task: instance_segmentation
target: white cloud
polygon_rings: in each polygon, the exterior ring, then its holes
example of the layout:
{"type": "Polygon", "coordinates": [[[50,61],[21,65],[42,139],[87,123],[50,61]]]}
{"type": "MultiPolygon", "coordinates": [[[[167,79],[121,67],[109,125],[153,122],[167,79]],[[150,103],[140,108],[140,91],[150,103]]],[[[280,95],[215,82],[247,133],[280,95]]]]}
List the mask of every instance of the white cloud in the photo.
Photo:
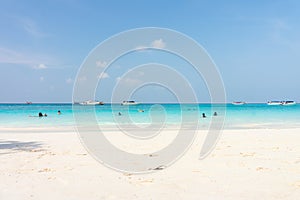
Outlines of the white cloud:
{"type": "Polygon", "coordinates": [[[39,70],[40,69],[47,69],[48,67],[44,64],[39,64],[37,65],[32,68],[37,69],[39,70]]]}
{"type": "Polygon", "coordinates": [[[96,61],[96,66],[103,68],[107,66],[107,62],[105,61],[96,61]]]}
{"type": "Polygon", "coordinates": [[[21,19],[20,20],[21,25],[27,33],[35,37],[45,37],[49,36],[48,34],[44,33],[38,29],[40,28],[38,27],[36,22],[31,19],[27,18],[23,18],[21,19]]]}
{"type": "Polygon", "coordinates": [[[147,47],[145,46],[140,45],[142,46],[138,46],[134,49],[137,51],[143,51],[147,50],[147,47]]]}
{"type": "Polygon", "coordinates": [[[67,84],[71,84],[73,82],[72,78],[67,78],[66,81],[67,84]]]}
{"type": "Polygon", "coordinates": [[[17,52],[13,50],[5,48],[0,47],[0,62],[2,63],[19,64],[28,64],[32,63],[32,60],[29,59],[28,56],[26,56],[19,52],[17,52]]]}
{"type": "Polygon", "coordinates": [[[166,43],[161,39],[158,39],[153,41],[148,45],[141,45],[136,47],[135,50],[138,51],[145,51],[150,50],[147,48],[158,48],[162,49],[166,47],[166,43]]]}
{"type": "Polygon", "coordinates": [[[44,81],[44,77],[42,75],[40,78],[41,83],[42,82],[44,81]]]}
{"type": "Polygon", "coordinates": [[[17,51],[7,48],[0,47],[0,63],[10,64],[14,64],[18,65],[25,66],[29,67],[33,69],[45,69],[49,66],[43,63],[53,63],[51,64],[53,67],[54,60],[48,56],[44,55],[39,55],[41,54],[27,52],[25,53],[17,51]]]}
{"type": "Polygon", "coordinates": [[[97,76],[99,77],[97,78],[101,79],[105,79],[110,77],[108,73],[103,72],[97,76]]]}
{"type": "Polygon", "coordinates": [[[158,40],[154,40],[151,44],[152,47],[157,48],[162,48],[166,47],[166,43],[161,39],[156,39],[158,40]]]}

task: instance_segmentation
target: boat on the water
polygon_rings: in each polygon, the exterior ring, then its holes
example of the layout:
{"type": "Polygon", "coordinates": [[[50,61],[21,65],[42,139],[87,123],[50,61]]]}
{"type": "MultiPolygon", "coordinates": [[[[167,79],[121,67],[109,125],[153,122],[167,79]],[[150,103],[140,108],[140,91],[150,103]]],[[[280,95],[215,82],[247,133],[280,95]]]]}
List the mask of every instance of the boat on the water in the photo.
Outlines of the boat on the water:
{"type": "Polygon", "coordinates": [[[270,101],[266,103],[268,104],[266,105],[284,105],[285,106],[290,105],[294,105],[297,103],[294,101],[270,101]]]}
{"type": "Polygon", "coordinates": [[[231,103],[234,105],[242,105],[246,104],[246,102],[240,101],[235,101],[231,103]]]}
{"type": "Polygon", "coordinates": [[[26,104],[32,104],[32,102],[30,101],[26,101],[26,104]]]}
{"type": "Polygon", "coordinates": [[[282,101],[269,101],[268,100],[267,105],[282,105],[282,101]]]}
{"type": "Polygon", "coordinates": [[[285,106],[290,105],[295,105],[297,103],[294,101],[283,101],[282,104],[283,105],[285,106]]]}
{"type": "Polygon", "coordinates": [[[133,101],[124,101],[120,104],[123,105],[137,105],[140,103],[133,101]]]}
{"type": "Polygon", "coordinates": [[[100,101],[96,101],[88,100],[89,101],[85,101],[78,103],[81,105],[104,105],[104,103],[100,101]]]}

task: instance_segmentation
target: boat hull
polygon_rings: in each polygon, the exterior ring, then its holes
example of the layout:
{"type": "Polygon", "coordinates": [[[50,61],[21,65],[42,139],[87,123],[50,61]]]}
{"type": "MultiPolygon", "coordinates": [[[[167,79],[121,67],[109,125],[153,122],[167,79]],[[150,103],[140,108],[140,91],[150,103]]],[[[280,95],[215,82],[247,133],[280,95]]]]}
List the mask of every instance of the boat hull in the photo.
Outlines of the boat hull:
{"type": "Polygon", "coordinates": [[[294,101],[270,101],[266,103],[268,104],[267,105],[273,106],[277,106],[281,105],[286,106],[292,105],[296,105],[296,102],[294,101]]]}
{"type": "Polygon", "coordinates": [[[244,105],[246,103],[244,102],[232,102],[233,105],[244,105]]]}
{"type": "Polygon", "coordinates": [[[268,102],[267,105],[273,106],[282,105],[282,102],[268,102]]]}
{"type": "Polygon", "coordinates": [[[79,103],[81,105],[104,105],[104,103],[103,102],[95,101],[87,101],[79,103]]]}
{"type": "Polygon", "coordinates": [[[140,103],[133,101],[124,101],[120,104],[126,106],[134,105],[138,105],[140,103]]]}

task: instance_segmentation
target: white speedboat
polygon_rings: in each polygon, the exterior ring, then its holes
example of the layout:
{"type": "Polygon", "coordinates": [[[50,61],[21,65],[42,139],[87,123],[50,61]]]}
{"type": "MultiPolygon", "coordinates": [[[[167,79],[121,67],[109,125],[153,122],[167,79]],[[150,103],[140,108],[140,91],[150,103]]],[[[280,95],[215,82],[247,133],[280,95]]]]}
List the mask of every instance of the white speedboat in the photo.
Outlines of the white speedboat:
{"type": "Polygon", "coordinates": [[[268,100],[267,105],[282,105],[282,101],[269,101],[268,100]]]}
{"type": "Polygon", "coordinates": [[[120,104],[123,105],[137,105],[140,104],[134,101],[124,101],[120,104]]]}
{"type": "Polygon", "coordinates": [[[100,101],[95,101],[90,100],[82,102],[78,103],[81,105],[104,105],[104,103],[100,101]]]}
{"type": "Polygon", "coordinates": [[[270,101],[266,103],[269,105],[284,105],[285,106],[290,105],[294,105],[297,103],[294,101],[270,101]]]}
{"type": "Polygon", "coordinates": [[[236,101],[231,103],[234,105],[244,105],[246,103],[242,101],[236,101]]]}
{"type": "Polygon", "coordinates": [[[285,106],[290,105],[295,105],[297,103],[294,101],[283,101],[282,104],[283,105],[285,106]]]}

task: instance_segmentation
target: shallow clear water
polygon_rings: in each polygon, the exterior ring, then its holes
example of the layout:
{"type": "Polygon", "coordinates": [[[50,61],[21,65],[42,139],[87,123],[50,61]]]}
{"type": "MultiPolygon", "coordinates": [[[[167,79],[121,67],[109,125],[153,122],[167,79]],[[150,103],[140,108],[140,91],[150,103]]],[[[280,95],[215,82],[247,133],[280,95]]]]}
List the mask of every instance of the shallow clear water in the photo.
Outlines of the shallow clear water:
{"type": "Polygon", "coordinates": [[[212,105],[208,104],[141,104],[133,106],[122,106],[118,104],[108,104],[101,106],[86,106],[67,104],[0,104],[0,127],[18,128],[25,127],[51,127],[72,126],[76,125],[73,114],[74,112],[87,118],[91,116],[96,116],[97,123],[101,125],[113,125],[117,123],[125,124],[132,123],[139,125],[162,122],[168,125],[180,125],[184,119],[185,124],[196,117],[199,121],[199,127],[208,128],[211,120],[216,117],[220,117],[225,116],[224,128],[279,128],[300,127],[300,105],[286,106],[269,106],[265,104],[247,104],[243,105],[221,104],[212,105]],[[218,113],[218,116],[212,116],[215,111],[221,110],[226,107],[226,113],[218,113]],[[38,112],[47,113],[48,117],[38,117],[38,112]],[[207,118],[202,118],[202,113],[206,114],[207,118]],[[57,111],[60,110],[62,114],[58,116],[57,111]],[[118,115],[120,111],[121,116],[118,115]],[[129,118],[132,122],[128,121],[129,118]]]}

